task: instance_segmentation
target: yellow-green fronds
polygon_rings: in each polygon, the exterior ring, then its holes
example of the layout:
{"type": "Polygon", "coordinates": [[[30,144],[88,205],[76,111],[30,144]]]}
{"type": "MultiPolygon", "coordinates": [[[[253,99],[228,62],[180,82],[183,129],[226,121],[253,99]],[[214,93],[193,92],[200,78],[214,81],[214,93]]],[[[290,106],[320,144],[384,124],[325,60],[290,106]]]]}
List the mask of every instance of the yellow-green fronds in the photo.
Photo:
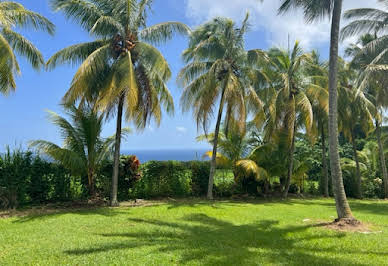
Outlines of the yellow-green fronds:
{"type": "MultiPolygon", "coordinates": [[[[222,167],[223,167],[227,168],[233,166],[230,164],[232,164],[231,160],[226,157],[220,153],[217,153],[216,158],[216,162],[217,166],[222,167]]],[[[211,159],[213,155],[213,153],[212,151],[208,151],[201,157],[211,159]]]]}
{"type": "Polygon", "coordinates": [[[235,170],[236,174],[236,178],[254,177],[257,180],[263,180],[268,178],[269,176],[267,171],[263,168],[257,165],[255,161],[249,160],[241,160],[236,162],[235,170]]]}

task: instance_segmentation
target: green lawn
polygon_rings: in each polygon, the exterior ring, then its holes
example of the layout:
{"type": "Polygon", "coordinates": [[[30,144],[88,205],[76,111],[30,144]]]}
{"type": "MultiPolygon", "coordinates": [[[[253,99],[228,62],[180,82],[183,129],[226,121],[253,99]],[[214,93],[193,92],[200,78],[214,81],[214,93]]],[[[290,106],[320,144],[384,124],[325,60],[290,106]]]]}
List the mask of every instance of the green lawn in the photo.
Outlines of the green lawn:
{"type": "Polygon", "coordinates": [[[357,218],[367,223],[373,224],[373,229],[380,232],[370,234],[356,233],[343,233],[312,225],[320,221],[331,221],[335,214],[333,200],[292,200],[288,202],[267,202],[261,201],[246,203],[227,201],[212,203],[196,200],[188,201],[167,202],[159,205],[139,207],[103,208],[92,210],[66,211],[53,214],[0,219],[0,265],[30,264],[49,265],[108,265],[183,265],[335,265],[388,265],[388,201],[351,201],[351,205],[357,218]]]}

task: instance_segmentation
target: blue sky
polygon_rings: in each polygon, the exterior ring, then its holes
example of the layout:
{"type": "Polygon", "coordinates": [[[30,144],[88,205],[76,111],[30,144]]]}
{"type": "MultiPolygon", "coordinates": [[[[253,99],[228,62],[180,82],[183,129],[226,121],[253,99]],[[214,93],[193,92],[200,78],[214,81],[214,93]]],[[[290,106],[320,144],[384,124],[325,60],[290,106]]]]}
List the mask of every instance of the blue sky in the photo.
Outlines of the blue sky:
{"type": "MultiPolygon", "coordinates": [[[[312,25],[305,25],[300,12],[280,17],[276,16],[276,8],[280,5],[278,0],[266,0],[262,5],[255,0],[154,0],[153,11],[149,19],[149,25],[165,21],[180,21],[192,27],[198,25],[215,16],[226,16],[238,21],[242,20],[246,11],[250,12],[251,31],[247,34],[246,45],[247,49],[257,48],[264,49],[274,45],[286,47],[288,34],[292,42],[298,38],[306,50],[318,49],[323,57],[328,57],[329,20],[312,25]]],[[[61,140],[57,129],[48,122],[45,110],[52,110],[61,114],[61,108],[58,104],[66,92],[77,67],[63,66],[49,72],[42,71],[38,72],[34,71],[24,60],[19,58],[22,74],[17,80],[17,91],[6,97],[0,96],[0,151],[4,149],[6,145],[27,147],[28,140],[43,139],[61,144],[61,140]]],[[[159,48],[167,59],[173,72],[173,77],[169,83],[169,88],[174,98],[176,112],[173,117],[163,116],[162,124],[158,129],[153,123],[143,132],[135,133],[124,140],[122,146],[122,150],[157,149],[170,149],[207,148],[207,143],[197,143],[194,138],[199,134],[191,113],[182,114],[179,104],[181,89],[177,87],[175,80],[176,74],[183,65],[179,55],[186,48],[187,40],[182,37],[178,37],[159,48]]],[[[56,26],[56,33],[54,37],[38,32],[23,32],[42,52],[47,59],[57,51],[67,46],[77,43],[90,40],[90,36],[77,25],[67,19],[60,13],[55,13],[51,10],[47,0],[19,0],[25,7],[38,12],[50,19],[56,26]]],[[[345,9],[377,6],[376,0],[345,0],[345,9]]],[[[104,136],[114,135],[115,125],[113,120],[105,125],[104,136]]],[[[352,41],[348,40],[343,46],[352,41]]]]}

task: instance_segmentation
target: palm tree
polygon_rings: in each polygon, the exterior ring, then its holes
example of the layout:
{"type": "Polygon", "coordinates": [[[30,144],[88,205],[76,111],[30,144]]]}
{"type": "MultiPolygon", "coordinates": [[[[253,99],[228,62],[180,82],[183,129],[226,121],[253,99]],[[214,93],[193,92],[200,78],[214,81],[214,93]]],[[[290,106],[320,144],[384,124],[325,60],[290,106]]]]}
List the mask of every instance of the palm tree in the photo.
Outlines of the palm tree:
{"type": "Polygon", "coordinates": [[[152,44],[160,44],[172,38],[175,32],[187,35],[190,31],[188,27],[178,22],[171,22],[161,23],[147,28],[146,23],[148,10],[153,0],[80,0],[74,1],[52,0],[54,9],[63,11],[67,16],[76,21],[91,34],[97,37],[96,41],[71,46],[56,53],[48,62],[48,66],[52,68],[61,63],[82,63],[74,77],[70,88],[63,99],[65,103],[71,104],[78,100],[85,101],[92,101],[98,95],[97,105],[99,109],[110,114],[113,107],[117,107],[117,115],[116,134],[112,183],[111,206],[117,206],[117,185],[121,139],[122,116],[124,111],[126,120],[133,122],[137,128],[144,129],[153,117],[157,124],[160,124],[162,112],[161,105],[165,108],[168,113],[173,113],[173,101],[166,84],[171,75],[170,69],[164,57],[152,44]]]}
{"type": "Polygon", "coordinates": [[[378,51],[377,53],[366,49],[368,45],[378,39],[377,34],[366,34],[361,36],[357,44],[353,44],[346,49],[346,54],[352,57],[351,67],[360,73],[361,81],[361,86],[359,87],[360,93],[364,93],[364,91],[371,96],[373,105],[375,110],[374,115],[376,136],[379,149],[378,150],[382,176],[383,176],[384,184],[385,197],[388,198],[388,174],[385,160],[385,156],[381,136],[381,127],[384,115],[384,111],[388,106],[388,97],[387,82],[385,73],[378,71],[368,71],[368,65],[376,58],[378,51]]]}
{"type": "Polygon", "coordinates": [[[310,83],[306,92],[312,104],[314,121],[312,131],[314,135],[320,135],[322,154],[322,173],[321,186],[324,197],[329,197],[329,190],[328,186],[329,180],[329,173],[327,156],[326,145],[326,141],[328,121],[328,108],[329,110],[328,102],[329,98],[328,87],[328,75],[327,64],[321,61],[317,52],[313,51],[311,55],[311,63],[306,66],[305,71],[310,83]]]}
{"type": "MultiPolygon", "coordinates": [[[[388,67],[386,65],[387,55],[388,49],[387,51],[388,36],[384,34],[388,28],[386,21],[388,20],[388,11],[382,10],[375,8],[359,8],[346,11],[343,18],[350,20],[351,22],[341,30],[341,39],[345,39],[348,37],[360,34],[370,34],[365,36],[362,45],[362,49],[365,54],[374,54],[373,58],[366,69],[368,73],[383,71],[387,71],[388,67]],[[377,37],[380,33],[381,37],[377,37]]],[[[388,0],[376,0],[383,4],[388,8],[388,0]]]]}
{"type": "MultiPolygon", "coordinates": [[[[250,140],[246,133],[245,129],[242,133],[237,122],[232,119],[229,124],[228,132],[225,132],[227,128],[223,128],[222,132],[219,132],[218,143],[218,149],[219,151],[216,156],[216,162],[218,166],[221,166],[227,169],[232,169],[234,174],[236,175],[236,163],[240,160],[247,157],[249,153],[250,148],[249,144],[250,140]]],[[[206,141],[213,146],[215,133],[210,133],[212,134],[201,135],[197,137],[197,141],[206,141]]],[[[213,156],[212,151],[207,151],[203,157],[208,157],[210,160],[213,156]]]]}
{"type": "Polygon", "coordinates": [[[49,20],[35,12],[26,9],[19,3],[7,1],[0,1],[0,93],[7,95],[7,94],[16,89],[15,79],[14,75],[20,73],[20,69],[15,54],[16,53],[26,58],[33,68],[37,70],[44,66],[44,60],[42,55],[36,47],[22,35],[14,31],[14,28],[25,29],[31,28],[37,30],[42,30],[52,35],[54,34],[55,27],[49,20]]]}
{"type": "Polygon", "coordinates": [[[264,72],[271,80],[270,85],[264,93],[267,95],[271,95],[268,100],[265,108],[266,112],[264,129],[265,135],[265,141],[269,142],[275,135],[283,135],[287,136],[288,169],[283,191],[283,198],[287,197],[293,173],[296,134],[298,129],[303,125],[307,132],[310,133],[313,120],[313,110],[309,99],[306,94],[306,85],[304,79],[303,66],[310,61],[310,55],[303,52],[297,41],[291,51],[285,51],[277,48],[271,49],[268,53],[271,63],[264,68],[264,72]]]}
{"type": "Polygon", "coordinates": [[[340,130],[351,143],[353,148],[353,156],[356,163],[356,198],[362,198],[361,182],[362,184],[360,166],[358,153],[356,143],[357,134],[356,133],[357,128],[361,129],[364,134],[369,134],[373,128],[373,113],[375,112],[373,104],[369,101],[363,93],[356,90],[350,84],[347,86],[341,87],[339,93],[339,118],[340,130]]]}
{"type": "Polygon", "coordinates": [[[83,177],[87,175],[88,181],[88,189],[91,197],[95,196],[95,184],[94,180],[102,161],[108,158],[111,154],[114,142],[114,136],[106,139],[101,137],[103,125],[103,115],[97,113],[90,108],[76,108],[73,106],[66,110],[67,115],[70,117],[70,121],[53,112],[49,112],[49,117],[52,123],[59,127],[63,140],[63,145],[62,147],[50,142],[43,140],[39,140],[31,142],[31,146],[36,148],[41,152],[47,155],[56,161],[60,162],[65,167],[71,171],[75,175],[83,177]]]}
{"type": "Polygon", "coordinates": [[[251,85],[253,80],[261,77],[260,72],[257,68],[251,67],[265,54],[260,50],[244,51],[244,36],[248,28],[248,14],[241,26],[237,27],[235,23],[229,19],[223,18],[217,18],[199,27],[191,34],[188,48],[183,53],[183,59],[187,64],[181,71],[178,78],[180,85],[184,90],[181,100],[181,104],[184,111],[193,109],[198,128],[201,124],[206,134],[211,117],[214,112],[214,108],[218,103],[218,108],[216,124],[214,135],[213,147],[207,194],[208,199],[213,199],[213,187],[220,127],[225,107],[225,124],[228,129],[228,123],[232,117],[238,122],[241,129],[245,128],[246,114],[246,99],[256,102],[251,105],[255,108],[259,108],[261,104],[251,85]]]}
{"type": "Polygon", "coordinates": [[[278,11],[283,14],[293,8],[297,8],[301,7],[304,11],[304,15],[307,21],[310,22],[327,17],[331,19],[330,57],[329,62],[329,153],[333,188],[336,204],[338,219],[345,219],[349,221],[355,220],[348,203],[344,189],[339,155],[338,148],[338,107],[337,98],[338,60],[339,34],[343,0],[282,0],[282,4],[278,11]]]}

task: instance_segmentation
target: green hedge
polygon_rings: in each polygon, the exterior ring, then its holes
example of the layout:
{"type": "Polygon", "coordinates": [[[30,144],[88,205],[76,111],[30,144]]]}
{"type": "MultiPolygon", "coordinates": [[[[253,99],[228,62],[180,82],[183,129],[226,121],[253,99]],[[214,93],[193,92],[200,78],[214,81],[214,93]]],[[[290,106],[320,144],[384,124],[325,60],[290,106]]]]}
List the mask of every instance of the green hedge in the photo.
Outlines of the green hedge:
{"type": "Polygon", "coordinates": [[[12,153],[8,150],[4,155],[0,156],[0,207],[5,208],[17,208],[15,207],[31,204],[38,204],[62,201],[71,201],[78,200],[84,197],[85,193],[84,188],[79,177],[74,177],[64,168],[58,164],[46,161],[38,156],[33,156],[32,152],[24,152],[17,150],[12,153]]]}
{"type": "Polygon", "coordinates": [[[151,161],[141,165],[141,173],[142,177],[129,191],[130,198],[147,198],[170,197],[202,196],[206,195],[208,180],[210,169],[210,162],[204,162],[195,161],[189,162],[164,161],[151,161]]]}

